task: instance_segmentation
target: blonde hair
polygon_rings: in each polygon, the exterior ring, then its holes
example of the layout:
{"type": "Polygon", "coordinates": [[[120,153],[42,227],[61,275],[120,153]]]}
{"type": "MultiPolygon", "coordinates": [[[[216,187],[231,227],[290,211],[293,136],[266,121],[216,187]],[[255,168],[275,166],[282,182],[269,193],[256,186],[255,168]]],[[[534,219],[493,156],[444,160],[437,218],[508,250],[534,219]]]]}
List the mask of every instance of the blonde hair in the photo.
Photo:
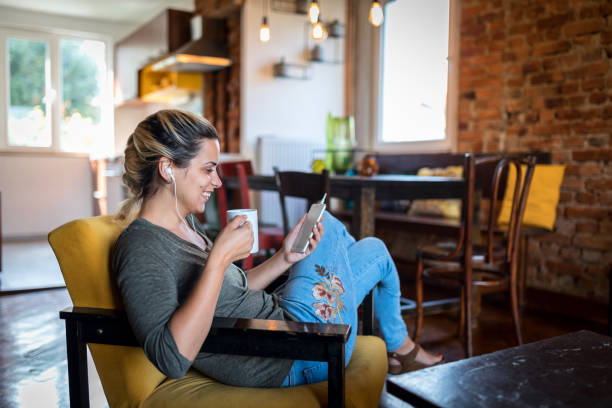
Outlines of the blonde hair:
{"type": "Polygon", "coordinates": [[[184,168],[188,166],[190,160],[198,153],[203,139],[218,139],[218,135],[216,130],[209,121],[198,115],[189,112],[178,110],[160,110],[140,122],[133,133],[129,136],[124,153],[124,165],[125,171],[122,178],[123,182],[128,189],[128,198],[122,202],[116,219],[121,222],[130,222],[137,217],[143,200],[156,192],[161,180],[157,170],[159,160],[163,157],[167,157],[178,167],[184,168]]]}

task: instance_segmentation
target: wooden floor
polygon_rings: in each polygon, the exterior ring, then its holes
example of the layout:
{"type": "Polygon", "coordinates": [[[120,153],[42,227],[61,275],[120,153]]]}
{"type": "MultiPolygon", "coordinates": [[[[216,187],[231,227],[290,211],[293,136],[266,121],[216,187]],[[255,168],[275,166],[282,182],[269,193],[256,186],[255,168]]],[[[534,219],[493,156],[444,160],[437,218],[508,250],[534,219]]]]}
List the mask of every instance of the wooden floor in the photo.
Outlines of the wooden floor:
{"type": "MultiPolygon", "coordinates": [[[[0,393],[0,407],[68,407],[67,373],[63,322],[58,319],[58,311],[71,304],[65,288],[45,291],[5,295],[0,296],[0,393]]],[[[503,298],[486,301],[474,333],[474,350],[477,355],[515,346],[515,340],[510,316],[503,298]]],[[[606,334],[606,325],[543,314],[528,310],[523,313],[524,340],[530,342],[583,329],[606,334]]],[[[426,316],[422,344],[431,351],[444,353],[446,361],[454,361],[464,357],[462,345],[455,336],[454,313],[426,316]]],[[[90,365],[90,387],[92,407],[104,407],[106,403],[94,369],[90,365]]],[[[403,407],[407,405],[385,393],[381,399],[380,407],[403,407]]],[[[413,328],[411,319],[407,319],[409,330],[413,328]]]]}

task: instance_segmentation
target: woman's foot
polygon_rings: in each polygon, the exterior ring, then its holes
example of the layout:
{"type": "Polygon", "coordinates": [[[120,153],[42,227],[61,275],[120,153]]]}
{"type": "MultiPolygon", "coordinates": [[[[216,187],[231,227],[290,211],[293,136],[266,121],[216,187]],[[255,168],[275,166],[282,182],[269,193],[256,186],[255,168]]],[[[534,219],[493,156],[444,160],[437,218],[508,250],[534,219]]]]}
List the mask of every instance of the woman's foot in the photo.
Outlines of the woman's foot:
{"type": "Polygon", "coordinates": [[[408,338],[404,344],[393,352],[388,353],[389,372],[393,374],[398,374],[416,370],[442,363],[444,360],[442,354],[438,353],[437,355],[432,354],[423,349],[419,345],[415,344],[408,338]]]}

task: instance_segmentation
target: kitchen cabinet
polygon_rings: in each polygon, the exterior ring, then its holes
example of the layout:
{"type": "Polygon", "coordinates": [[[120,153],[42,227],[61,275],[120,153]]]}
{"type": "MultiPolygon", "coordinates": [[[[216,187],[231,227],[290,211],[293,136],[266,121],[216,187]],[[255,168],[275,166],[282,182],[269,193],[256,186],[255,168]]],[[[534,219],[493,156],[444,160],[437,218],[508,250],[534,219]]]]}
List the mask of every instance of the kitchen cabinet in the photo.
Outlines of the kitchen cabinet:
{"type": "Polygon", "coordinates": [[[191,40],[190,20],[194,13],[179,10],[167,9],[160,14],[115,45],[115,102],[118,104],[138,98],[139,86],[139,70],[149,62],[173,51],[191,40]]]}

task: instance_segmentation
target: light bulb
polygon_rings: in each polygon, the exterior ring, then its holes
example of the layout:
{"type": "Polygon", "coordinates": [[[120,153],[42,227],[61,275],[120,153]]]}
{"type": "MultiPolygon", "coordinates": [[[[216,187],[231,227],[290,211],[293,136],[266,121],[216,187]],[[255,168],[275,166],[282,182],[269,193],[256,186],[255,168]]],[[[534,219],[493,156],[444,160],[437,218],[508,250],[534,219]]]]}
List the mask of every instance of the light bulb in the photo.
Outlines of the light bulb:
{"type": "Polygon", "coordinates": [[[369,20],[372,25],[376,27],[378,27],[382,24],[384,19],[383,10],[379,2],[375,0],[374,0],[371,7],[370,11],[369,20]]]}
{"type": "Polygon", "coordinates": [[[313,24],[317,23],[319,18],[320,8],[319,10],[318,0],[313,0],[313,1],[310,6],[308,14],[309,14],[309,21],[313,24]]]}
{"type": "Polygon", "coordinates": [[[268,42],[270,39],[270,29],[267,23],[267,17],[264,17],[263,20],[259,33],[259,38],[261,42],[268,42]]]}
{"type": "Polygon", "coordinates": [[[314,40],[321,41],[325,40],[327,37],[327,32],[325,28],[321,22],[316,22],[313,27],[311,35],[314,40]]]}

